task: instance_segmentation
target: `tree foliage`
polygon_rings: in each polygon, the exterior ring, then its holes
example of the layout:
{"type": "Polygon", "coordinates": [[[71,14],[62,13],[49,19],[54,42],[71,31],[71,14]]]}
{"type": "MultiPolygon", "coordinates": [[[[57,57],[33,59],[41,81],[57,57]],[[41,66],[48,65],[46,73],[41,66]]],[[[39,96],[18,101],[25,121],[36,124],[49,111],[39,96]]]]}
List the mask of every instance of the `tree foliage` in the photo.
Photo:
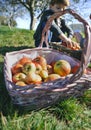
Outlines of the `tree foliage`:
{"type": "MultiPolygon", "coordinates": [[[[0,25],[8,26],[8,21],[7,17],[3,16],[0,16],[0,25]]],[[[17,24],[15,20],[12,20],[11,23],[12,27],[15,27],[17,24]]]]}
{"type": "Polygon", "coordinates": [[[37,14],[40,13],[40,15],[42,11],[46,9],[50,0],[14,0],[12,1],[17,1],[18,4],[22,4],[22,6],[24,6],[29,12],[31,21],[30,24],[30,29],[33,29],[34,21],[37,14]]]}
{"type": "Polygon", "coordinates": [[[17,5],[11,2],[13,1],[11,0],[6,1],[8,0],[0,0],[0,6],[1,4],[0,9],[0,13],[1,11],[0,15],[6,19],[7,20],[7,24],[10,28],[14,25],[14,21],[16,23],[15,19],[20,16],[22,16],[23,11],[22,10],[24,9],[20,8],[23,6],[17,4],[17,5]]]}
{"type": "MultiPolygon", "coordinates": [[[[48,7],[50,0],[0,0],[0,6],[1,4],[0,11],[2,10],[3,13],[4,11],[5,16],[7,16],[9,20],[9,24],[10,22],[11,24],[10,20],[11,21],[17,17],[22,15],[24,14],[25,16],[25,12],[22,10],[27,9],[28,13],[29,11],[30,17],[30,29],[32,30],[34,26],[35,22],[35,18],[39,18],[44,10],[48,7]]],[[[78,3],[82,0],[71,0],[72,2],[75,1],[73,2],[78,3]]],[[[85,2],[88,0],[83,0],[83,2],[85,2]]]]}

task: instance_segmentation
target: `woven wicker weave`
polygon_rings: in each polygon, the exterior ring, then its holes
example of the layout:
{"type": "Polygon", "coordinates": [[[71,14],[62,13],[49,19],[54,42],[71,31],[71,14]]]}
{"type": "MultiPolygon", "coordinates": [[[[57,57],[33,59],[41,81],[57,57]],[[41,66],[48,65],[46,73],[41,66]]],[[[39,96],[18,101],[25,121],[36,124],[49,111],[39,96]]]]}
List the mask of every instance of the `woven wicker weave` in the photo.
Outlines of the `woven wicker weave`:
{"type": "Polygon", "coordinates": [[[89,24],[77,14],[72,10],[66,10],[62,12],[59,12],[51,16],[48,21],[43,31],[42,38],[41,42],[43,42],[45,38],[45,32],[47,35],[47,32],[50,27],[53,20],[54,19],[63,14],[68,13],[72,14],[72,15],[84,24],[85,30],[86,41],[85,46],[83,50],[82,57],[79,70],[73,75],[69,75],[64,79],[59,79],[54,81],[43,83],[39,85],[30,85],[23,87],[17,86],[12,82],[12,78],[11,69],[12,65],[23,56],[27,56],[33,59],[34,58],[39,55],[41,55],[45,57],[48,63],[55,60],[64,59],[68,61],[71,65],[72,66],[76,65],[79,61],[78,60],[67,55],[61,52],[57,51],[53,49],[43,48],[27,49],[19,51],[12,52],[10,53],[6,53],[4,65],[4,72],[6,87],[11,97],[13,103],[20,106],[24,108],[33,110],[34,109],[38,109],[49,106],[56,103],[58,101],[62,98],[72,95],[78,96],[82,94],[82,93],[85,89],[90,88],[91,75],[83,75],[83,72],[87,65],[90,57],[91,49],[90,43],[91,41],[91,28],[89,24]]]}
{"type": "Polygon", "coordinates": [[[81,60],[82,49],[81,51],[81,49],[79,50],[73,50],[62,45],[60,44],[62,43],[56,42],[50,42],[49,44],[50,48],[55,49],[64,53],[71,56],[72,57],[77,58],[75,59],[81,60]]]}

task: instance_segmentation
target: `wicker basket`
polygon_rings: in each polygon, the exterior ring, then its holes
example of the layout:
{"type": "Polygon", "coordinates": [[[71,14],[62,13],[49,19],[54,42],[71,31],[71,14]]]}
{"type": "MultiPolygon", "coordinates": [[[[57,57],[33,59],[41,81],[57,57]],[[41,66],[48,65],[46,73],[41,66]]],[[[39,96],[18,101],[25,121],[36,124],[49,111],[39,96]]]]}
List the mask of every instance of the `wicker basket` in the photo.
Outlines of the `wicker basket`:
{"type": "Polygon", "coordinates": [[[12,78],[11,69],[12,65],[23,56],[27,56],[33,59],[34,58],[39,55],[41,55],[45,57],[47,61],[47,63],[49,63],[53,61],[56,61],[60,59],[64,59],[68,61],[71,65],[72,66],[76,65],[79,61],[76,59],[69,56],[68,55],[53,49],[43,48],[26,49],[24,50],[7,53],[6,52],[6,56],[4,58],[4,74],[6,86],[7,89],[9,94],[11,97],[13,103],[23,108],[30,109],[30,110],[39,109],[49,106],[56,103],[62,98],[69,97],[67,96],[73,95],[77,96],[81,95],[83,91],[91,86],[90,81],[91,83],[91,75],[83,75],[84,70],[86,67],[88,63],[91,51],[91,45],[90,47],[91,37],[91,28],[89,24],[77,14],[72,10],[68,10],[68,9],[62,12],[59,12],[50,17],[44,29],[42,34],[42,38],[41,42],[43,42],[45,36],[45,32],[47,35],[47,32],[53,20],[54,19],[63,14],[68,13],[72,14],[76,18],[84,24],[85,29],[86,41],[85,46],[83,50],[82,57],[80,65],[80,67],[76,73],[72,75],[68,75],[65,79],[60,79],[53,81],[42,83],[39,85],[30,85],[23,87],[17,86],[12,82],[12,78]]]}
{"type": "Polygon", "coordinates": [[[60,44],[62,43],[56,42],[50,42],[49,45],[50,48],[60,51],[66,54],[79,60],[81,60],[82,50],[83,49],[77,50],[73,50],[62,45],[60,44]]]}

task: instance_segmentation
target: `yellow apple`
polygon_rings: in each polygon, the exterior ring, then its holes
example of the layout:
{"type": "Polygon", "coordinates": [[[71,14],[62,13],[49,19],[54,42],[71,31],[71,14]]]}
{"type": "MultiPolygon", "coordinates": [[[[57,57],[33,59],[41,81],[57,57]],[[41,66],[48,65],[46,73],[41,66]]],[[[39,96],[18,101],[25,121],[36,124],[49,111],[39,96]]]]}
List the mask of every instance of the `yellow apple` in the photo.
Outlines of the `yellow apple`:
{"type": "Polygon", "coordinates": [[[48,77],[48,71],[46,70],[41,70],[40,72],[40,76],[44,79],[48,77]]]}
{"type": "Polygon", "coordinates": [[[33,60],[34,63],[37,63],[41,65],[42,67],[42,69],[47,70],[47,63],[46,59],[42,56],[39,56],[34,59],[33,60]]]}
{"type": "Polygon", "coordinates": [[[40,84],[42,81],[42,79],[40,75],[36,74],[36,81],[32,82],[35,84],[40,84]]]}
{"type": "Polygon", "coordinates": [[[54,65],[54,72],[60,75],[61,76],[67,76],[71,71],[71,66],[69,62],[65,60],[58,60],[54,65]]]}
{"type": "Polygon", "coordinates": [[[40,64],[36,63],[35,62],[36,69],[35,73],[38,74],[39,74],[42,69],[42,66],[40,64]]]}
{"type": "Polygon", "coordinates": [[[26,86],[27,84],[23,81],[18,81],[17,80],[16,85],[21,86],[26,86]]]}
{"type": "Polygon", "coordinates": [[[28,63],[25,63],[23,67],[22,68],[22,72],[26,74],[30,73],[31,72],[35,72],[36,71],[36,67],[34,63],[32,62],[28,63]]]}
{"type": "Polygon", "coordinates": [[[56,74],[50,74],[45,80],[46,81],[44,82],[51,81],[61,78],[60,75],[56,74]]]}
{"type": "Polygon", "coordinates": [[[25,81],[27,84],[36,83],[41,83],[42,79],[39,75],[33,72],[29,72],[31,73],[28,73],[25,79],[25,81]]]}
{"type": "Polygon", "coordinates": [[[13,75],[12,80],[15,84],[17,81],[23,80],[22,81],[25,79],[26,75],[23,73],[15,73],[17,74],[13,75]]]}

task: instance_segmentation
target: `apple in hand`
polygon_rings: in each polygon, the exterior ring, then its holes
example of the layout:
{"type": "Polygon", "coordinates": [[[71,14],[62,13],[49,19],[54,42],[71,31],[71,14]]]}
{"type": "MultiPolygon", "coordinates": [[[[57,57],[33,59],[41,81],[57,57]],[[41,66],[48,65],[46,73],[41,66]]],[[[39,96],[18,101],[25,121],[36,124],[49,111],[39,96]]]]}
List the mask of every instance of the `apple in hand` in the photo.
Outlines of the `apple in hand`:
{"type": "Polygon", "coordinates": [[[46,70],[41,70],[40,72],[40,76],[44,79],[48,77],[48,71],[46,70]]]}
{"type": "Polygon", "coordinates": [[[17,63],[11,68],[11,71],[13,75],[17,73],[21,72],[23,66],[21,64],[17,63]]]}
{"type": "Polygon", "coordinates": [[[71,66],[69,62],[65,60],[58,60],[54,65],[54,71],[55,73],[60,75],[61,76],[67,76],[71,71],[71,66]]]}
{"type": "Polygon", "coordinates": [[[17,80],[16,85],[21,86],[27,86],[27,84],[23,81],[18,81],[17,80]]]}
{"type": "Polygon", "coordinates": [[[15,73],[17,74],[13,75],[12,80],[15,84],[16,82],[22,80],[23,81],[25,79],[26,75],[25,74],[20,72],[21,73],[15,73]]]}
{"type": "Polygon", "coordinates": [[[26,74],[30,73],[31,72],[35,72],[36,71],[36,67],[34,63],[32,62],[30,63],[25,63],[23,67],[22,68],[22,72],[26,74]]]}
{"type": "Polygon", "coordinates": [[[56,74],[50,74],[45,80],[46,81],[44,82],[51,81],[61,78],[60,75],[56,74]]]}
{"type": "Polygon", "coordinates": [[[41,83],[42,79],[39,75],[33,72],[29,72],[31,73],[28,73],[25,79],[25,81],[27,84],[36,83],[41,83]]]}
{"type": "Polygon", "coordinates": [[[46,59],[42,56],[39,56],[34,59],[33,60],[34,63],[37,63],[41,65],[42,67],[42,69],[47,70],[47,63],[46,59]]]}

